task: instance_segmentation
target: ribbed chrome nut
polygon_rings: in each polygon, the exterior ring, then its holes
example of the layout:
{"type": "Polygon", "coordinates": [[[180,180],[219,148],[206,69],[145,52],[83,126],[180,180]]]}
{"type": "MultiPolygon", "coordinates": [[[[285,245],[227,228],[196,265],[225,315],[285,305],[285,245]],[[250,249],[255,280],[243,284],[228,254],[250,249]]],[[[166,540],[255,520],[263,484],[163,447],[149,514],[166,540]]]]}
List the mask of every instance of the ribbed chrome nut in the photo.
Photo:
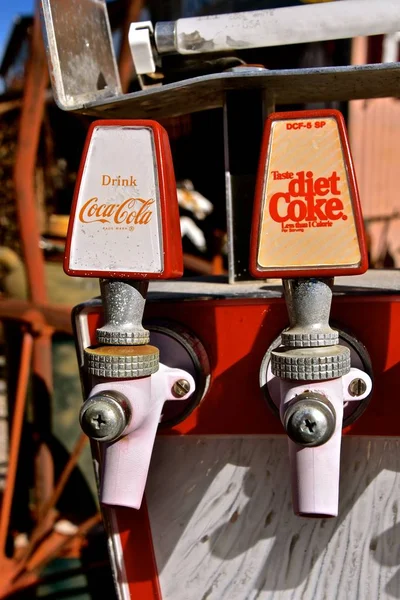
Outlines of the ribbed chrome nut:
{"type": "Polygon", "coordinates": [[[126,332],[122,331],[105,331],[100,328],[96,332],[98,344],[117,345],[145,345],[149,343],[150,336],[147,330],[131,332],[133,331],[126,332]]]}
{"type": "Polygon", "coordinates": [[[287,347],[320,347],[337,345],[339,342],[339,335],[337,331],[320,333],[313,332],[311,333],[299,333],[285,332],[285,331],[281,333],[282,339],[282,344],[287,347]]]}
{"type": "Polygon", "coordinates": [[[85,367],[88,373],[95,376],[116,379],[120,379],[127,378],[131,379],[149,376],[158,371],[159,365],[159,350],[153,346],[116,346],[115,348],[111,346],[106,346],[102,347],[85,349],[85,367]]]}
{"type": "Polygon", "coordinates": [[[291,348],[281,347],[271,352],[271,365],[272,373],[276,376],[285,379],[293,380],[314,381],[333,379],[344,376],[350,371],[351,365],[351,356],[349,348],[339,345],[334,346],[307,348],[291,348]]]}

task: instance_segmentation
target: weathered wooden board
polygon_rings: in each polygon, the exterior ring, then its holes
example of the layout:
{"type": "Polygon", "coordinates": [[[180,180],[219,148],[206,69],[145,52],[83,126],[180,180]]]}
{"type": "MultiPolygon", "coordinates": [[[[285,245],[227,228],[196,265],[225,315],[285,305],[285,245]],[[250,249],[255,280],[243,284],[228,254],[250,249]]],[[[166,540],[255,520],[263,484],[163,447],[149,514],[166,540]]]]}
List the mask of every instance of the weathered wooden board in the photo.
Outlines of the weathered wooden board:
{"type": "Polygon", "coordinates": [[[340,514],[337,519],[310,520],[294,516],[292,512],[287,443],[284,437],[161,437],[157,439],[148,486],[147,497],[163,600],[279,600],[296,599],[311,600],[400,598],[400,519],[399,512],[400,490],[400,439],[347,437],[343,439],[340,514]]]}

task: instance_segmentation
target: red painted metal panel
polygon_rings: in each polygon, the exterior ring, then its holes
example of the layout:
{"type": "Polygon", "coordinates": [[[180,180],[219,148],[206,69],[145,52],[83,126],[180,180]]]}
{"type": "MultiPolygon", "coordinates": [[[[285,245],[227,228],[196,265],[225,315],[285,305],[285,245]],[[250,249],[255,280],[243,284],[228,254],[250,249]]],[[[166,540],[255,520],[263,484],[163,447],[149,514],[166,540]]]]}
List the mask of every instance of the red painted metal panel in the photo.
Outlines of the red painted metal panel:
{"type": "Polygon", "coordinates": [[[159,585],[156,563],[153,547],[148,512],[146,503],[144,500],[139,511],[120,507],[115,507],[115,512],[117,519],[124,559],[130,558],[124,562],[128,586],[132,598],[140,600],[161,600],[161,593],[159,585]]]}
{"type": "MultiPolygon", "coordinates": [[[[262,359],[270,344],[288,324],[286,308],[283,299],[245,299],[152,303],[147,304],[145,316],[171,319],[190,329],[203,343],[209,356],[211,371],[211,383],[209,392],[198,408],[183,422],[162,434],[272,434],[283,433],[282,425],[268,408],[259,387],[259,371],[262,359]]],[[[352,296],[335,296],[333,303],[331,317],[338,327],[349,331],[365,345],[371,357],[374,370],[374,389],[369,407],[357,422],[347,429],[348,433],[360,435],[400,435],[400,427],[397,420],[399,405],[395,392],[400,380],[400,340],[397,333],[400,329],[400,296],[390,295],[352,296]]],[[[101,322],[101,314],[94,313],[88,316],[93,343],[95,339],[95,330],[101,322]]]]}
{"type": "MultiPolygon", "coordinates": [[[[271,343],[288,324],[286,308],[283,299],[238,298],[229,300],[213,299],[199,301],[148,303],[145,317],[171,319],[188,328],[200,338],[209,355],[212,377],[209,392],[198,408],[183,422],[169,430],[162,430],[163,435],[283,434],[282,423],[270,412],[259,386],[259,370],[263,356],[271,343]]],[[[349,331],[363,343],[370,354],[374,370],[374,388],[372,400],[360,418],[343,433],[370,436],[400,436],[398,394],[394,393],[400,379],[400,340],[397,333],[400,329],[400,296],[375,294],[370,296],[353,295],[337,296],[333,300],[332,319],[338,327],[349,331]]],[[[114,508],[119,525],[131,599],[157,600],[161,598],[147,510],[145,506],[139,511],[120,508],[114,508]]],[[[88,314],[91,337],[94,342],[96,328],[101,324],[102,316],[99,311],[88,314]]]]}

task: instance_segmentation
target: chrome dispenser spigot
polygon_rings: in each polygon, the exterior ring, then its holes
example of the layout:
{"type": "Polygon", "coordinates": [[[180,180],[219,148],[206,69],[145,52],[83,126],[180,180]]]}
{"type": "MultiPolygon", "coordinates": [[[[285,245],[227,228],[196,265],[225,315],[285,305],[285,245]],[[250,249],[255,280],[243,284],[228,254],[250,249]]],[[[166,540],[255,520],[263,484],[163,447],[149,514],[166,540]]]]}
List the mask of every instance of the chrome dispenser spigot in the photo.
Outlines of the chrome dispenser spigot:
{"type": "Polygon", "coordinates": [[[97,329],[97,338],[99,343],[115,345],[141,345],[148,344],[150,339],[149,332],[142,327],[142,322],[148,288],[148,281],[134,281],[118,279],[113,279],[101,278],[100,283],[101,294],[104,310],[104,325],[97,329]]]}
{"type": "Polygon", "coordinates": [[[332,300],[333,278],[299,278],[297,279],[283,279],[283,286],[284,294],[288,312],[290,327],[282,333],[282,344],[289,347],[313,347],[334,345],[339,342],[338,332],[332,329],[329,324],[329,320],[332,300]]]}

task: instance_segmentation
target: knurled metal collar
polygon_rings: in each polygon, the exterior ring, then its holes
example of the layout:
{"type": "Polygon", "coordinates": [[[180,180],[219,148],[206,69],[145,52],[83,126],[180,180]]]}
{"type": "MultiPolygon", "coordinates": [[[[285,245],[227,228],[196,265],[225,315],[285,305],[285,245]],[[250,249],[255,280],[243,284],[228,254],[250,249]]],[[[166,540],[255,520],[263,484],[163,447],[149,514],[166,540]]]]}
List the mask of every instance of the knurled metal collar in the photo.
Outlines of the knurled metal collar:
{"type": "Polygon", "coordinates": [[[337,346],[317,348],[292,348],[288,349],[284,347],[278,348],[271,353],[271,365],[272,373],[277,377],[292,380],[315,381],[332,379],[344,376],[350,371],[351,365],[351,357],[349,349],[338,344],[337,346]]]}
{"type": "Polygon", "coordinates": [[[101,377],[118,379],[127,378],[131,379],[149,376],[158,371],[159,365],[159,351],[156,347],[149,345],[141,346],[107,346],[89,347],[85,349],[85,366],[88,373],[95,376],[101,377]]]}
{"type": "Polygon", "coordinates": [[[143,329],[141,330],[128,332],[114,331],[105,331],[100,328],[96,332],[97,340],[99,344],[124,346],[135,345],[147,345],[150,339],[150,335],[148,331],[143,329]]]}
{"type": "Polygon", "coordinates": [[[306,347],[320,347],[337,345],[339,342],[339,335],[337,331],[318,333],[293,333],[284,331],[282,334],[282,343],[284,346],[301,348],[306,347]]]}

